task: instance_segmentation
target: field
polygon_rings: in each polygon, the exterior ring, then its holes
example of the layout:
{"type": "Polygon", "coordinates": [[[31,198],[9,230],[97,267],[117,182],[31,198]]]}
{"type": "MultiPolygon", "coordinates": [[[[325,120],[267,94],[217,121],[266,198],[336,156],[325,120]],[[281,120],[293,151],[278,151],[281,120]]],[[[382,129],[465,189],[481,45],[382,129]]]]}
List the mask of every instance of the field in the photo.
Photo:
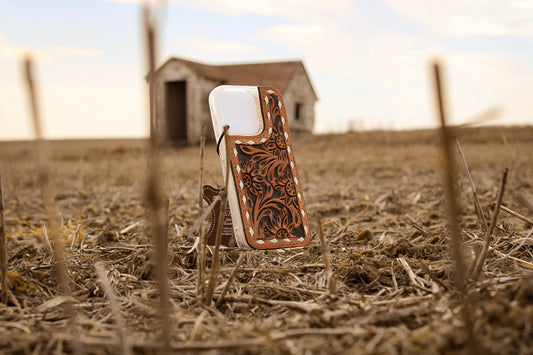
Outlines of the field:
{"type": "MultiPolygon", "coordinates": [[[[375,354],[452,353],[533,353],[533,225],[502,210],[499,214],[490,249],[478,281],[468,280],[466,297],[454,285],[455,262],[450,251],[438,131],[356,132],[339,135],[304,136],[295,138],[295,153],[314,238],[310,247],[269,251],[245,251],[234,248],[223,249],[213,305],[204,305],[197,293],[197,250],[194,246],[199,233],[187,233],[198,218],[200,147],[164,148],[162,181],[168,197],[168,249],[171,347],[173,351],[224,353],[370,353],[375,354]],[[317,213],[322,216],[324,235],[327,239],[335,289],[330,286],[318,235],[317,213]],[[244,255],[227,292],[215,306],[239,256],[244,255]]],[[[150,215],[145,196],[148,168],[147,141],[68,141],[51,143],[49,165],[54,206],[61,217],[59,228],[46,230],[62,242],[71,296],[63,295],[58,284],[51,250],[44,236],[43,222],[47,219],[32,143],[0,142],[5,210],[10,296],[6,305],[0,303],[0,353],[95,353],[156,353],[161,346],[161,323],[151,236],[150,215]],[[94,267],[100,261],[108,277],[98,277],[94,267]],[[115,297],[104,291],[103,280],[108,279],[115,297]]],[[[526,206],[533,196],[533,127],[490,127],[464,129],[457,132],[485,215],[490,223],[504,167],[510,167],[502,205],[531,219],[533,211],[526,206]]],[[[474,208],[471,188],[459,155],[455,149],[461,239],[468,268],[482,248],[485,235],[474,208]]],[[[214,144],[206,147],[205,182],[222,187],[222,175],[214,144]]]]}

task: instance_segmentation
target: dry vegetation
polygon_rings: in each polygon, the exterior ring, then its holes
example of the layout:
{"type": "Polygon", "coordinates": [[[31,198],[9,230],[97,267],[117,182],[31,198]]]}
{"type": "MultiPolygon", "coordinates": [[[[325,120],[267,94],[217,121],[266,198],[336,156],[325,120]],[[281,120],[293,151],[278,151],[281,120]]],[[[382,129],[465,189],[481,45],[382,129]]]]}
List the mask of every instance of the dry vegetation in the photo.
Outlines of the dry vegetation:
{"type": "MultiPolygon", "coordinates": [[[[246,251],[227,293],[218,305],[205,306],[197,294],[197,250],[192,247],[198,234],[186,235],[198,217],[199,147],[163,150],[163,183],[169,199],[168,248],[171,347],[176,351],[200,351],[218,348],[218,352],[267,353],[467,353],[467,330],[461,313],[464,301],[452,284],[454,265],[449,249],[441,176],[440,149],[435,131],[379,132],[300,137],[294,143],[309,216],[320,213],[337,289],[328,288],[316,217],[312,217],[314,241],[306,248],[269,251],[246,251]]],[[[2,164],[10,295],[6,304],[0,304],[0,350],[6,353],[129,353],[154,353],[160,345],[161,333],[150,221],[145,195],[148,176],[147,141],[52,142],[51,176],[55,204],[61,216],[60,228],[46,232],[62,241],[71,295],[62,293],[56,277],[51,250],[43,234],[43,223],[47,218],[31,143],[0,143],[0,160],[2,164]]],[[[487,258],[479,280],[467,282],[476,343],[486,353],[533,353],[533,225],[501,210],[487,258]]],[[[484,211],[489,222],[503,168],[510,167],[503,205],[532,219],[523,196],[533,196],[533,128],[483,128],[463,130],[458,134],[484,211]]],[[[463,251],[469,265],[480,252],[484,236],[474,208],[470,185],[462,165],[458,165],[456,180],[459,193],[461,237],[464,242],[463,251]]],[[[220,272],[213,297],[216,302],[242,251],[230,247],[221,251],[220,272]]],[[[205,182],[222,186],[222,175],[214,145],[206,146],[205,182]]]]}

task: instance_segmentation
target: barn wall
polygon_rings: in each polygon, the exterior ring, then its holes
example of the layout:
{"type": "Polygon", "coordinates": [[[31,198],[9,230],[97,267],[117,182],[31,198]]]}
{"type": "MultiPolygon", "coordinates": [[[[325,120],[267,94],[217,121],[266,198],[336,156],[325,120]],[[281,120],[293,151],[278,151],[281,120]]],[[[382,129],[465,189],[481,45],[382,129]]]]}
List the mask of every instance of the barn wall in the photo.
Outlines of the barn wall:
{"type": "Polygon", "coordinates": [[[161,132],[163,137],[166,137],[167,127],[166,128],[165,109],[166,103],[165,86],[165,82],[170,81],[186,81],[186,88],[187,132],[188,142],[194,132],[196,131],[193,126],[194,122],[191,116],[194,116],[195,104],[198,100],[195,100],[195,92],[194,88],[198,78],[196,74],[185,66],[177,65],[173,63],[169,63],[159,71],[156,81],[156,96],[155,100],[156,112],[156,119],[157,129],[161,132]]]}
{"type": "Polygon", "coordinates": [[[186,81],[187,129],[187,143],[194,144],[200,141],[202,124],[206,126],[206,135],[208,141],[213,141],[214,137],[211,120],[208,102],[209,92],[217,86],[217,82],[199,76],[186,66],[176,63],[170,62],[158,72],[158,76],[156,82],[156,120],[157,128],[165,137],[167,129],[165,115],[165,82],[170,81],[186,81]]]}
{"type": "MultiPolygon", "coordinates": [[[[201,131],[201,126],[205,124],[206,132],[206,139],[210,142],[214,142],[215,140],[213,128],[210,111],[209,104],[209,93],[219,84],[216,82],[208,79],[202,78],[199,84],[199,98],[200,96],[199,105],[200,105],[199,112],[198,126],[200,130],[198,137],[200,137],[201,131]]],[[[198,142],[199,138],[198,139],[196,142],[198,142]]]]}
{"type": "Polygon", "coordinates": [[[288,86],[283,93],[283,97],[286,105],[286,109],[291,131],[304,131],[311,132],[314,126],[315,117],[314,116],[314,108],[316,100],[311,85],[305,72],[304,67],[299,65],[293,77],[288,86]],[[300,120],[295,120],[295,111],[296,103],[300,103],[300,120]]]}

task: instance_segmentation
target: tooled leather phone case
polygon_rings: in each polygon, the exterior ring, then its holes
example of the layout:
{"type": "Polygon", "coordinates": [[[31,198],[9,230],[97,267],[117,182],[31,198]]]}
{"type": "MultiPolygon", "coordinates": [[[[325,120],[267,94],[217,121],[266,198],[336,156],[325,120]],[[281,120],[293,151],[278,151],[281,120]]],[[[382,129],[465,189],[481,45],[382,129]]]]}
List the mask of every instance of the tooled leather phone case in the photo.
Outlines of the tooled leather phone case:
{"type": "MultiPolygon", "coordinates": [[[[263,130],[260,135],[250,136],[229,135],[229,140],[232,171],[236,194],[239,201],[240,211],[240,216],[247,243],[253,248],[260,249],[270,249],[303,246],[309,244],[311,237],[308,219],[303,197],[300,179],[298,175],[286,113],[281,94],[275,88],[258,87],[261,106],[261,116],[263,120],[263,130]]],[[[232,215],[233,220],[240,217],[232,215]]]]}
{"type": "MultiPolygon", "coordinates": [[[[233,237],[233,228],[229,204],[226,203],[224,210],[223,224],[221,232],[221,237],[220,246],[235,246],[235,241],[233,237]]],[[[218,231],[219,218],[221,211],[220,207],[221,201],[217,201],[214,206],[211,213],[211,220],[210,227],[207,233],[206,238],[208,245],[216,245],[216,235],[218,231]]],[[[224,188],[217,188],[210,185],[203,185],[203,199],[210,205],[224,190],[224,188]]]]}

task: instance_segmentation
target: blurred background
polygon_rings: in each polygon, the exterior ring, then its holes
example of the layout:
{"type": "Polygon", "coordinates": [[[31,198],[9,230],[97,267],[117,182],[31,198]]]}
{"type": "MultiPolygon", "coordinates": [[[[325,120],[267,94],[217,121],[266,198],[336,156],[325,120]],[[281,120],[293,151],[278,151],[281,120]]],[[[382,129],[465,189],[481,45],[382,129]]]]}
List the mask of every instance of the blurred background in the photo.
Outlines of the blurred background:
{"type": "MultiPolygon", "coordinates": [[[[450,0],[446,1],[406,0],[208,0],[174,0],[156,10],[160,30],[159,37],[158,65],[175,56],[213,65],[285,60],[303,60],[319,99],[316,108],[315,133],[353,130],[429,128],[437,125],[429,65],[436,57],[443,62],[450,122],[460,124],[481,118],[491,118],[486,123],[502,125],[533,123],[533,0],[450,0]]],[[[147,91],[141,16],[141,0],[19,0],[0,2],[0,141],[33,138],[20,61],[23,53],[31,53],[35,60],[45,138],[79,138],[144,137],[148,136],[147,91]]]]}

